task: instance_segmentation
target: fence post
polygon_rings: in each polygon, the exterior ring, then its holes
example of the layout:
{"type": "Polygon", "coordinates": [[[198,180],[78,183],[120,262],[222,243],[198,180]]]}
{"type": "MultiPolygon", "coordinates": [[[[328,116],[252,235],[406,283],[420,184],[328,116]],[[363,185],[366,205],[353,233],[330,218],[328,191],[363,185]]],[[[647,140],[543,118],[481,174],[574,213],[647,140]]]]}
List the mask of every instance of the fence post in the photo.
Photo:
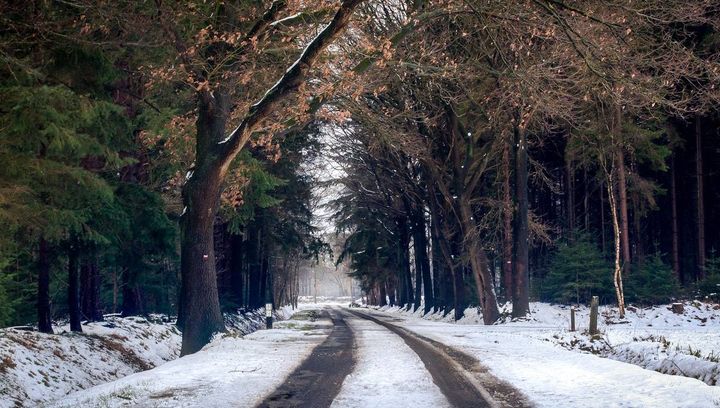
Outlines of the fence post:
{"type": "Polygon", "coordinates": [[[570,331],[572,332],[576,331],[575,319],[576,311],[574,306],[572,306],[570,312],[570,331]]]}
{"type": "Polygon", "coordinates": [[[591,302],[590,318],[589,331],[590,335],[593,336],[599,333],[597,328],[598,318],[598,308],[599,300],[598,296],[593,296],[591,302]]]}

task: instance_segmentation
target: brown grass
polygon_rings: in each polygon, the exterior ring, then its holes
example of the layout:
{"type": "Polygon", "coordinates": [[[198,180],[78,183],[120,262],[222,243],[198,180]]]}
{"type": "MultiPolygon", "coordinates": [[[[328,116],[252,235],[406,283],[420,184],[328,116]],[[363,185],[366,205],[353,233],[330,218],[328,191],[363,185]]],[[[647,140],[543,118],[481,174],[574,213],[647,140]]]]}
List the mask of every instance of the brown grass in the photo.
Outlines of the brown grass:
{"type": "Polygon", "coordinates": [[[3,356],[1,360],[0,361],[0,373],[4,374],[5,373],[10,369],[12,369],[16,367],[16,363],[9,357],[11,356],[3,356]]]}
{"type": "Polygon", "coordinates": [[[119,342],[110,339],[111,336],[106,337],[98,336],[92,336],[99,340],[104,348],[117,352],[120,356],[120,358],[130,365],[136,367],[137,369],[145,371],[153,368],[154,367],[140,358],[132,351],[128,349],[119,342]]]}

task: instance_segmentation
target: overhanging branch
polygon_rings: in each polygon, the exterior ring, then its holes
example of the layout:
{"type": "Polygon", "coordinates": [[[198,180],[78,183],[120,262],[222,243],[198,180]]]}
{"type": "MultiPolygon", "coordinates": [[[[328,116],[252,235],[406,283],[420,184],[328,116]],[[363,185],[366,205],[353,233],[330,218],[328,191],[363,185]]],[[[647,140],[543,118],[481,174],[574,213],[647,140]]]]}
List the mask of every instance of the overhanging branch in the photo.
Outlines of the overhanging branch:
{"type": "Polygon", "coordinates": [[[226,139],[219,143],[219,155],[223,169],[227,169],[232,161],[248,141],[255,126],[269,115],[274,107],[288,95],[294,92],[306,77],[309,70],[318,59],[323,50],[342,32],[348,23],[353,11],[363,0],[344,0],[337,11],[332,21],[309,43],[300,56],[285,72],[281,78],[269,89],[259,101],[252,105],[239,125],[230,133],[226,139]]]}

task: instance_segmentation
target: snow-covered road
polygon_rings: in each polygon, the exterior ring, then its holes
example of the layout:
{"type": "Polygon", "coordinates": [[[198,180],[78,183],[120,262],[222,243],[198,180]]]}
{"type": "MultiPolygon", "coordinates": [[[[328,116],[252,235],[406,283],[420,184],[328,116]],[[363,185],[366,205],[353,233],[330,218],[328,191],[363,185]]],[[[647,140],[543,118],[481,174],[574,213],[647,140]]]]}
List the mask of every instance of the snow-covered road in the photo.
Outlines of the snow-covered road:
{"type": "Polygon", "coordinates": [[[346,377],[341,389],[332,406],[336,408],[381,407],[432,407],[443,408],[451,406],[439,388],[433,382],[432,378],[418,356],[400,337],[389,330],[373,322],[356,318],[348,318],[348,323],[355,333],[357,350],[356,357],[357,361],[354,371],[346,377]]]}
{"type": "Polygon", "coordinates": [[[306,382],[308,389],[295,393],[300,398],[275,400],[275,406],[298,406],[339,408],[360,407],[439,407],[462,406],[447,383],[456,381],[458,373],[470,379],[471,385],[485,387],[482,395],[492,394],[494,399],[487,405],[554,407],[720,407],[720,388],[706,385],[699,380],[662,374],[633,365],[596,356],[569,351],[543,339],[531,336],[520,328],[508,326],[458,325],[363,309],[360,313],[335,306],[331,313],[337,326],[341,322],[351,328],[353,340],[341,343],[340,349],[351,348],[352,361],[346,364],[342,375],[328,376],[321,372],[334,370],[332,359],[339,351],[337,343],[333,345],[330,319],[308,319],[308,309],[295,319],[281,322],[276,330],[263,330],[242,338],[225,337],[217,340],[200,352],[171,362],[151,370],[73,394],[50,405],[54,407],[103,406],[201,407],[205,408],[229,406],[252,407],[266,402],[295,379],[308,376],[307,362],[319,356],[324,362],[316,366],[317,379],[306,382]],[[315,405],[314,394],[324,386],[332,390],[315,405]]]}

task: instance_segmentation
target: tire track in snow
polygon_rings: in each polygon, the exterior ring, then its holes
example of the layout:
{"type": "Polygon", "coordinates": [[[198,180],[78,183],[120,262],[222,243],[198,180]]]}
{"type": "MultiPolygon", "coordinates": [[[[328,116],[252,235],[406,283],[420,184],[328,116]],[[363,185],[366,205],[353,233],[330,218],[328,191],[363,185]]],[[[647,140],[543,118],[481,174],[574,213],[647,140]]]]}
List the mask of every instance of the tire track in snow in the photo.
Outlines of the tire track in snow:
{"type": "Polygon", "coordinates": [[[420,358],[397,334],[374,322],[353,316],[346,319],[351,328],[356,339],[357,363],[352,373],[347,376],[338,395],[332,405],[333,408],[418,407],[448,408],[453,407],[435,383],[420,358]]]}
{"type": "Polygon", "coordinates": [[[525,407],[530,406],[525,397],[517,390],[508,384],[492,376],[478,361],[464,353],[441,343],[418,335],[388,322],[358,311],[350,310],[352,314],[380,325],[401,337],[412,350],[416,352],[432,376],[434,381],[453,405],[457,407],[525,407]]]}
{"type": "Polygon", "coordinates": [[[311,355],[294,371],[289,375],[285,382],[281,385],[261,403],[256,408],[297,407],[308,408],[328,408],[339,391],[344,379],[352,370],[354,366],[353,351],[355,347],[353,335],[344,320],[346,314],[334,309],[323,311],[329,313],[334,325],[330,335],[312,351],[311,355]]]}

